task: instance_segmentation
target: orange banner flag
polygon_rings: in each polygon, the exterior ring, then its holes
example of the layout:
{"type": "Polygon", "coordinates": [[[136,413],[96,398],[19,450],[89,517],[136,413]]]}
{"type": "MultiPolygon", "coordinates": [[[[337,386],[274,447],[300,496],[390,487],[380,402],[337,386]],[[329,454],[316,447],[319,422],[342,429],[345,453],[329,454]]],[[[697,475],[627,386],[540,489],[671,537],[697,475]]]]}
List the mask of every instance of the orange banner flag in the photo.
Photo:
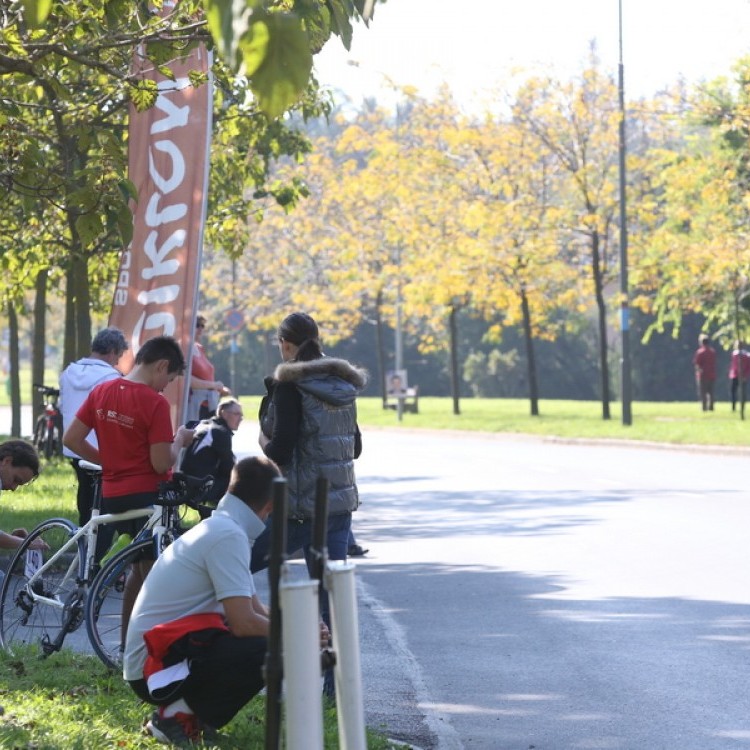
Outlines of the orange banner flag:
{"type": "Polygon", "coordinates": [[[169,64],[176,80],[167,79],[146,58],[138,57],[135,64],[142,76],[157,81],[158,97],[154,106],[140,113],[131,105],[128,137],[129,177],[137,189],[138,199],[132,205],[134,228],[132,242],[123,252],[109,322],[123,331],[131,347],[119,364],[125,373],[130,370],[136,352],[145,341],[157,335],[172,335],[179,341],[188,365],[185,378],[179,378],[164,392],[172,405],[173,422],[175,426],[183,421],[186,405],[197,302],[207,198],[209,157],[213,102],[210,53],[200,44],[188,57],[169,64]],[[201,71],[209,76],[208,83],[193,88],[188,77],[189,71],[201,71]]]}

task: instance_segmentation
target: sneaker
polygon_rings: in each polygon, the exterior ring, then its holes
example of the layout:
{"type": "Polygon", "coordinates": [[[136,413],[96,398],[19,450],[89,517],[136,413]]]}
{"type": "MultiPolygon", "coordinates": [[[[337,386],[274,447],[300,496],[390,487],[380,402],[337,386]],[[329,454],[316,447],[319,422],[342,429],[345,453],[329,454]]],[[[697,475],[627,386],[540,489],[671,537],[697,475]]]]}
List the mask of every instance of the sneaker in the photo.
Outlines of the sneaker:
{"type": "Polygon", "coordinates": [[[369,549],[363,549],[359,544],[355,544],[348,547],[348,557],[361,557],[366,555],[369,551],[369,549]]]}
{"type": "Polygon", "coordinates": [[[202,741],[202,735],[199,721],[195,715],[178,712],[174,716],[167,718],[162,716],[162,709],[153,712],[151,719],[146,724],[146,731],[160,742],[179,747],[190,747],[202,741]]]}
{"type": "Polygon", "coordinates": [[[200,726],[201,726],[203,742],[210,746],[217,745],[221,738],[220,732],[214,727],[208,724],[201,722],[200,726]]]}

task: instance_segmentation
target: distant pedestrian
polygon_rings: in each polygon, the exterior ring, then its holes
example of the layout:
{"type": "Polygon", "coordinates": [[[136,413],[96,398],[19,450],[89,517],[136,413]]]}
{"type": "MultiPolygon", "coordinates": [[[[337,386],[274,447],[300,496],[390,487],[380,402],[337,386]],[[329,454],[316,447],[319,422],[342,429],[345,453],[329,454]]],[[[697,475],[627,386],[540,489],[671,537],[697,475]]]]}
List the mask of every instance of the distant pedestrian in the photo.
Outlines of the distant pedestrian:
{"type": "Polygon", "coordinates": [[[693,358],[698,396],[704,411],[714,410],[714,390],[716,378],[716,351],[711,345],[709,336],[702,333],[699,337],[699,347],[696,351],[693,358]]]}
{"type": "Polygon", "coordinates": [[[750,354],[744,348],[742,343],[738,339],[734,344],[734,348],[731,355],[729,374],[732,411],[736,411],[736,405],[740,392],[742,405],[746,400],[746,386],[747,382],[750,377],[750,354]]]}
{"type": "Polygon", "coordinates": [[[197,421],[211,418],[214,414],[221,397],[230,395],[229,389],[225,387],[222,381],[215,379],[215,368],[206,355],[201,339],[206,327],[206,318],[199,314],[196,318],[192,350],[190,388],[185,422],[197,421]]]}

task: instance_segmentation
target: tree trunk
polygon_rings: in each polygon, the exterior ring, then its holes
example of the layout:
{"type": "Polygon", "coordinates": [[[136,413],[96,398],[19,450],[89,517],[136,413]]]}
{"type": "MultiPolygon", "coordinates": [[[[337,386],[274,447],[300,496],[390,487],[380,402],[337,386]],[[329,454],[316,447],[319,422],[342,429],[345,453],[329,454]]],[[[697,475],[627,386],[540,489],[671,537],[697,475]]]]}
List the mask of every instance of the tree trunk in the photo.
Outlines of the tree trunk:
{"type": "Polygon", "coordinates": [[[594,231],[591,238],[592,262],[592,272],[594,284],[598,318],[599,346],[601,393],[602,403],[602,417],[606,420],[610,419],[610,401],[608,359],[607,321],[606,304],[604,299],[600,252],[600,240],[598,232],[594,231]]]}
{"type": "Polygon", "coordinates": [[[539,416],[538,395],[538,388],[535,358],[534,345],[532,334],[530,309],[527,296],[525,290],[522,290],[521,295],[524,337],[525,342],[527,365],[527,370],[529,386],[530,410],[531,416],[539,416]]]}
{"type": "Polygon", "coordinates": [[[11,436],[15,438],[21,437],[21,413],[20,380],[19,374],[20,370],[19,342],[18,319],[16,311],[12,303],[8,301],[7,306],[8,311],[10,386],[11,416],[11,436]]]}
{"type": "Polygon", "coordinates": [[[86,257],[81,256],[74,259],[74,266],[76,278],[76,297],[75,301],[76,309],[75,313],[76,319],[76,359],[87,356],[90,352],[91,338],[91,303],[88,273],[88,265],[86,257]]]}
{"type": "Polygon", "coordinates": [[[460,388],[458,368],[458,356],[457,352],[458,346],[457,319],[457,306],[452,306],[450,310],[449,320],[450,340],[450,366],[451,388],[453,403],[453,415],[460,415],[459,392],[460,388]]]}
{"type": "Polygon", "coordinates": [[[75,300],[76,296],[75,283],[75,276],[72,261],[66,271],[65,315],[64,328],[64,339],[62,369],[66,367],[72,362],[76,360],[76,353],[77,349],[76,340],[76,335],[75,300]]]}
{"type": "Polygon", "coordinates": [[[377,357],[380,388],[383,409],[385,409],[387,401],[386,396],[386,381],[384,330],[381,313],[382,291],[379,291],[376,300],[376,305],[375,314],[377,357]]]}
{"type": "Polygon", "coordinates": [[[34,325],[32,345],[32,389],[31,398],[33,418],[31,424],[36,424],[36,420],[42,412],[44,405],[44,397],[34,388],[33,383],[43,384],[45,373],[46,313],[46,300],[48,273],[48,268],[39,271],[36,278],[34,312],[33,317],[34,325]]]}

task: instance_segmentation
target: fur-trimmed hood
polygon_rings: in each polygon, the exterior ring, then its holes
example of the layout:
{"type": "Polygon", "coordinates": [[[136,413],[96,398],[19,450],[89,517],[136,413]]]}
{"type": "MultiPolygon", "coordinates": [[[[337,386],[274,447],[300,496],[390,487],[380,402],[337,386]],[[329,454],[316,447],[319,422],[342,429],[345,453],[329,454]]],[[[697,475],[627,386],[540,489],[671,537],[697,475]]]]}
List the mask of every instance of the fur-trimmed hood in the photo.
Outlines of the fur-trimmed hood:
{"type": "Polygon", "coordinates": [[[299,362],[295,361],[285,362],[278,365],[273,376],[277,382],[289,382],[327,402],[338,404],[345,404],[354,400],[367,383],[368,375],[366,370],[356,367],[342,359],[323,357],[319,359],[299,362]]]}

